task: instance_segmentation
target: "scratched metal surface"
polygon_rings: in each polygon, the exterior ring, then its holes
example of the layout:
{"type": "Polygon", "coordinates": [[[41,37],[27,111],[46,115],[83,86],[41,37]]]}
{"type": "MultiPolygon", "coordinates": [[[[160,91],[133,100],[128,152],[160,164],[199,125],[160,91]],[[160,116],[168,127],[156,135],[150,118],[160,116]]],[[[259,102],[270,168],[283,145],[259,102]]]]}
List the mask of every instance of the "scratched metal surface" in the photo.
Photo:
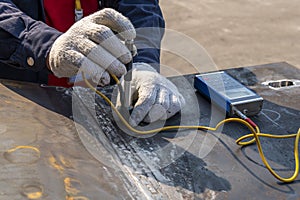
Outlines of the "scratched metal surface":
{"type": "MultiPolygon", "coordinates": [[[[172,132],[163,132],[149,138],[137,138],[126,134],[120,129],[109,108],[102,99],[86,89],[78,88],[65,90],[57,88],[42,88],[36,85],[2,80],[0,87],[0,152],[0,199],[135,199],[300,199],[300,185],[299,178],[292,184],[281,184],[271,176],[262,164],[255,145],[240,149],[233,141],[248,132],[245,128],[236,124],[228,124],[217,132],[192,131],[172,132]],[[14,149],[14,147],[28,145],[27,148],[14,149]]],[[[281,134],[296,132],[300,124],[299,87],[275,90],[261,84],[266,81],[284,79],[300,79],[299,70],[285,63],[275,63],[262,66],[251,66],[227,71],[253,90],[258,92],[265,100],[262,112],[253,118],[263,132],[281,134]]],[[[165,124],[195,124],[214,125],[225,116],[192,89],[193,75],[182,77],[172,77],[172,81],[178,86],[188,102],[187,106],[182,113],[169,120],[165,124]]],[[[294,166],[292,151],[293,139],[284,140],[262,139],[262,145],[267,157],[273,167],[282,175],[289,176],[294,166]]],[[[107,87],[101,90],[108,95],[112,94],[113,87],[107,87]]]]}

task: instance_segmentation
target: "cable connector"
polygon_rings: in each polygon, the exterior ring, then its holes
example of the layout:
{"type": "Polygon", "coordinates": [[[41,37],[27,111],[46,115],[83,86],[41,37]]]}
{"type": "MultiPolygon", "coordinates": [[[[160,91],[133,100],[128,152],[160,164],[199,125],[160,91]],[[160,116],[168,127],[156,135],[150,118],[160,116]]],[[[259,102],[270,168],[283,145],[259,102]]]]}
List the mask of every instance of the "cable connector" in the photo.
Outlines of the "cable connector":
{"type": "Polygon", "coordinates": [[[233,110],[236,115],[247,122],[253,127],[256,128],[257,126],[253,121],[239,110],[235,107],[233,105],[233,110]]]}
{"type": "Polygon", "coordinates": [[[75,0],[75,22],[76,22],[83,18],[83,11],[80,0],[75,0]]]}

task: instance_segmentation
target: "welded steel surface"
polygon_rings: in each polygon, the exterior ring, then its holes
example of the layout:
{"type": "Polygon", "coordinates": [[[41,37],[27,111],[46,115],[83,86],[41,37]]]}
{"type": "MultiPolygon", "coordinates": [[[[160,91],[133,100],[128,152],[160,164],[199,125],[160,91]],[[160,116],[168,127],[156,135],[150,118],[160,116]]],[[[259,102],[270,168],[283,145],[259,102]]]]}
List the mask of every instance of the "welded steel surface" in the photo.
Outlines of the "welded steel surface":
{"type": "MultiPolygon", "coordinates": [[[[98,96],[88,89],[77,87],[73,89],[53,88],[43,88],[36,84],[5,80],[1,80],[0,89],[0,199],[131,199],[300,199],[300,177],[293,184],[280,184],[263,166],[256,147],[252,146],[241,148],[235,144],[234,140],[250,131],[235,123],[225,125],[219,132],[186,130],[181,132],[171,131],[159,133],[149,138],[139,138],[128,135],[118,127],[119,122],[114,119],[110,107],[98,96]]],[[[262,112],[251,119],[260,126],[262,132],[278,134],[295,133],[300,126],[300,87],[273,90],[262,82],[286,79],[300,80],[300,70],[286,63],[274,63],[269,65],[255,66],[227,70],[227,72],[258,93],[265,99],[262,112]]],[[[180,89],[187,101],[187,106],[182,112],[166,122],[166,124],[197,124],[214,126],[217,122],[225,117],[224,113],[213,107],[192,88],[194,74],[183,77],[174,77],[170,78],[180,89]]],[[[294,168],[293,151],[293,139],[277,140],[263,138],[262,143],[265,154],[271,165],[283,176],[289,176],[294,168]]],[[[111,97],[114,85],[99,90],[111,97]]]]}

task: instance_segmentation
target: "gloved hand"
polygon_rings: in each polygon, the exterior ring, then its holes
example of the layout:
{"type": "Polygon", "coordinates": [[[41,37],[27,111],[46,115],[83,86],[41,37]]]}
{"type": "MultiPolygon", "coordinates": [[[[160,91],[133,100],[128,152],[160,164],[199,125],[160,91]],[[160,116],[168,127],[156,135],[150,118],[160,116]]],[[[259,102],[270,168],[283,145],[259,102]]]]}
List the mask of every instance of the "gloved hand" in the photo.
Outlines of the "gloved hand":
{"type": "MultiPolygon", "coordinates": [[[[178,90],[176,86],[170,81],[161,75],[153,68],[149,65],[145,63],[133,63],[131,87],[132,89],[132,101],[136,102],[133,106],[133,110],[130,117],[129,122],[134,127],[138,125],[142,121],[149,123],[154,122],[158,120],[165,120],[169,118],[178,112],[185,104],[185,100],[178,90]]],[[[120,110],[121,106],[120,98],[117,103],[116,107],[120,110]]]]}
{"type": "Polygon", "coordinates": [[[135,38],[136,34],[134,27],[128,19],[113,9],[103,9],[78,21],[66,32],[57,38],[52,47],[49,53],[48,62],[49,67],[56,77],[70,77],[76,75],[79,69],[82,70],[94,81],[98,80],[100,85],[107,85],[110,81],[109,72],[119,77],[126,73],[126,69],[124,65],[129,62],[132,58],[131,54],[124,44],[113,32],[114,31],[124,40],[126,39],[131,40],[135,38]]]}

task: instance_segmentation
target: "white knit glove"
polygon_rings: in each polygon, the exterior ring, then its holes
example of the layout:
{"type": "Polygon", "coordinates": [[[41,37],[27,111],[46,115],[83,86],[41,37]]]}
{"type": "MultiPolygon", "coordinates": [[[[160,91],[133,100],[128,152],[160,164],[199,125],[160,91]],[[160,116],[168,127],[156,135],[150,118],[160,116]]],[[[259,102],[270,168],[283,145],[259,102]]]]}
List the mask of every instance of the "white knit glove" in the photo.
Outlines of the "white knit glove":
{"type": "MultiPolygon", "coordinates": [[[[158,120],[165,120],[176,114],[185,104],[185,100],[178,90],[176,86],[170,81],[161,75],[153,68],[149,65],[145,63],[134,63],[133,65],[131,86],[132,90],[132,102],[136,102],[133,106],[133,110],[130,117],[129,122],[134,127],[138,125],[142,121],[149,123],[154,122],[158,120]]],[[[117,100],[117,109],[121,108],[121,102],[117,100]]]]}
{"type": "Polygon", "coordinates": [[[124,44],[120,39],[126,39],[131,40],[135,38],[136,34],[134,27],[128,19],[113,9],[104,9],[89,16],[85,17],[73,25],[68,31],[57,38],[52,47],[49,54],[49,67],[56,77],[70,77],[76,75],[79,69],[82,70],[95,81],[99,81],[98,85],[107,85],[110,81],[109,72],[119,77],[126,73],[126,69],[124,65],[129,62],[132,58],[131,54],[124,44]],[[119,33],[119,39],[113,32],[119,33]]]}

